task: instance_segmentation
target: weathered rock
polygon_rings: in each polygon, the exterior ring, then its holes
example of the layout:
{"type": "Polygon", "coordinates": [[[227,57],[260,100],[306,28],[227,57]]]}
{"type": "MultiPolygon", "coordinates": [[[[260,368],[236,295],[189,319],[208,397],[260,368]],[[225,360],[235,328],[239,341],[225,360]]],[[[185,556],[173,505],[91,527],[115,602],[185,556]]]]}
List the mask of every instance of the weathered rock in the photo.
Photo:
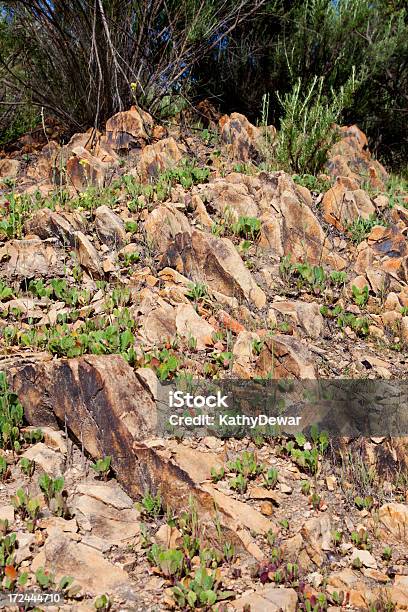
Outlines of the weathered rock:
{"type": "Polygon", "coordinates": [[[74,578],[74,583],[79,585],[87,592],[94,596],[102,593],[113,593],[122,594],[129,598],[132,592],[126,572],[105,559],[101,553],[90,547],[73,541],[62,533],[55,533],[47,539],[44,549],[46,566],[51,568],[56,577],[57,582],[64,576],[69,575],[74,578]]]}
{"type": "Polygon", "coordinates": [[[156,176],[160,173],[177,165],[182,159],[184,151],[172,137],[157,141],[159,142],[146,146],[142,151],[138,167],[138,172],[142,179],[146,180],[150,177],[156,176]]]}
{"type": "Polygon", "coordinates": [[[360,217],[366,219],[375,213],[375,207],[366,192],[359,188],[358,184],[355,180],[345,177],[338,177],[333,187],[326,192],[322,202],[324,217],[325,221],[331,224],[341,231],[345,231],[346,227],[360,217]]]}
{"type": "MultiPolygon", "coordinates": [[[[262,130],[250,123],[244,115],[237,113],[233,113],[229,116],[225,115],[219,120],[219,124],[221,131],[221,140],[227,147],[229,152],[233,158],[245,162],[252,160],[259,161],[262,159],[262,147],[266,146],[262,141],[262,130]]],[[[276,129],[272,126],[268,126],[266,129],[269,142],[273,140],[276,134],[276,129]]]]}
{"type": "Polygon", "coordinates": [[[387,178],[387,173],[383,166],[376,160],[372,159],[371,155],[369,151],[367,137],[355,124],[351,126],[345,126],[340,128],[341,140],[334,145],[329,153],[329,160],[327,164],[328,171],[331,176],[342,176],[354,179],[361,183],[368,179],[374,189],[384,190],[384,182],[387,178]]]}
{"type": "Polygon", "coordinates": [[[279,301],[275,301],[270,305],[273,309],[282,314],[290,316],[296,324],[299,324],[307,335],[312,338],[315,339],[320,337],[324,328],[324,321],[320,312],[320,308],[319,304],[315,302],[311,303],[298,301],[297,302],[279,301]]]}
{"type": "Polygon", "coordinates": [[[103,277],[103,270],[99,255],[87,236],[80,231],[76,231],[75,234],[75,248],[77,252],[79,263],[92,275],[97,278],[103,277]]]}
{"type": "Polygon", "coordinates": [[[74,148],[72,152],[75,155],[67,161],[66,170],[66,176],[68,184],[73,186],[78,191],[85,191],[89,186],[93,185],[99,188],[104,187],[106,176],[110,166],[108,163],[105,163],[93,155],[83,147],[78,146],[74,148]]]}
{"type": "Polygon", "coordinates": [[[57,276],[64,275],[65,271],[65,266],[62,252],[58,249],[58,245],[56,239],[50,239],[43,241],[39,239],[28,239],[26,240],[12,240],[6,243],[0,250],[0,271],[4,276],[21,280],[27,278],[57,276]]]}
{"type": "Polygon", "coordinates": [[[170,248],[178,234],[191,234],[191,228],[189,223],[184,214],[169,205],[160,205],[153,210],[149,215],[145,223],[145,230],[149,241],[154,245],[157,250],[158,254],[163,254],[170,248]]]}
{"type": "Polygon", "coordinates": [[[352,564],[356,559],[359,559],[361,563],[364,567],[373,569],[377,569],[377,563],[375,559],[371,553],[367,550],[362,550],[353,548],[352,552],[351,559],[352,564]]]}
{"type": "Polygon", "coordinates": [[[121,218],[107,206],[104,205],[97,208],[95,212],[95,227],[99,238],[103,243],[116,248],[122,247],[126,240],[126,233],[124,224],[121,218]]]}
{"type": "Polygon", "coordinates": [[[79,525],[83,531],[90,531],[92,535],[102,539],[110,545],[119,545],[134,540],[139,535],[140,529],[138,520],[139,514],[134,507],[132,501],[120,488],[117,484],[110,483],[81,484],[70,505],[71,510],[74,514],[79,525]]]}
{"type": "Polygon", "coordinates": [[[122,153],[137,148],[143,147],[148,141],[153,128],[153,119],[148,113],[133,105],[129,111],[119,112],[109,119],[106,124],[106,138],[107,142],[114,150],[122,153]]]}
{"type": "Polygon", "coordinates": [[[266,302],[266,297],[263,291],[256,284],[232,243],[229,239],[216,237],[193,229],[191,235],[183,234],[177,234],[172,244],[162,259],[162,267],[169,266],[192,278],[202,278],[210,288],[228,296],[246,299],[258,308],[262,308],[266,302]]]}
{"type": "Polygon", "coordinates": [[[247,379],[251,377],[252,373],[251,363],[255,356],[253,348],[255,340],[259,340],[259,336],[253,332],[244,331],[240,332],[234,345],[233,350],[233,354],[234,358],[233,363],[233,374],[241,378],[247,379]]]}
{"type": "Polygon", "coordinates": [[[177,307],[176,312],[176,320],[175,318],[177,332],[180,336],[186,339],[194,338],[197,342],[196,348],[202,351],[205,347],[213,344],[212,336],[215,331],[212,326],[199,316],[191,304],[182,304],[177,307]]]}
{"type": "Polygon", "coordinates": [[[28,459],[35,462],[43,471],[55,477],[62,475],[64,470],[64,458],[62,454],[51,449],[44,443],[41,442],[29,447],[24,453],[23,456],[28,459]]]}
{"type": "Polygon", "coordinates": [[[0,159],[0,179],[8,178],[9,179],[15,178],[17,176],[20,169],[20,161],[13,159],[9,159],[0,159]]]}
{"type": "Polygon", "coordinates": [[[380,507],[379,512],[379,521],[391,534],[394,537],[401,542],[408,543],[408,505],[399,503],[389,503],[380,507]]]}
{"type": "Polygon", "coordinates": [[[27,420],[32,425],[38,427],[44,425],[53,427],[64,421],[77,440],[82,440],[84,446],[93,457],[98,458],[107,455],[113,455],[112,464],[114,469],[127,465],[129,470],[129,461],[133,461],[133,454],[132,450],[133,438],[142,438],[155,430],[156,422],[156,412],[153,400],[141,381],[121,356],[100,357],[91,355],[78,359],[21,363],[9,371],[10,383],[21,398],[27,420]]]}
{"type": "Polygon", "coordinates": [[[252,612],[294,612],[297,608],[297,594],[295,590],[291,588],[279,588],[268,585],[265,586],[248,595],[242,597],[231,602],[231,604],[235,610],[242,612],[249,610],[252,612]]]}
{"type": "Polygon", "coordinates": [[[316,377],[316,371],[310,354],[303,344],[291,337],[283,335],[275,335],[266,339],[255,366],[255,375],[265,377],[270,375],[273,379],[288,378],[312,379],[316,377]]]}
{"type": "Polygon", "coordinates": [[[80,229],[77,227],[73,227],[65,217],[47,208],[36,211],[33,217],[26,222],[24,226],[26,232],[35,235],[44,240],[50,238],[56,238],[63,244],[74,246],[75,242],[75,230],[80,229]]]}
{"type": "Polygon", "coordinates": [[[319,567],[322,565],[326,557],[325,553],[323,552],[331,550],[331,526],[329,518],[325,516],[308,519],[303,526],[301,532],[303,538],[306,551],[314,563],[319,567]]]}

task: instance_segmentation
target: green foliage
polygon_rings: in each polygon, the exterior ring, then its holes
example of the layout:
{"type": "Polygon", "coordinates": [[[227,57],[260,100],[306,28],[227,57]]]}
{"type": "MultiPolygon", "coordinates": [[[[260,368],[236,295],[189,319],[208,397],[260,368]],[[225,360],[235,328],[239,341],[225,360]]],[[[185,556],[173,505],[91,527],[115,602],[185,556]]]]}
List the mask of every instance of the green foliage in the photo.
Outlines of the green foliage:
{"type": "Polygon", "coordinates": [[[385,561],[391,561],[393,552],[391,547],[387,546],[383,548],[382,557],[385,561]]]}
{"type": "Polygon", "coordinates": [[[177,607],[181,609],[197,609],[204,608],[208,609],[218,602],[223,601],[234,596],[234,591],[220,591],[221,582],[215,571],[213,572],[204,567],[201,567],[196,570],[192,579],[187,583],[177,582],[175,587],[173,587],[172,591],[177,607]]]}
{"type": "Polygon", "coordinates": [[[254,452],[247,451],[243,451],[240,457],[238,457],[233,461],[229,461],[227,465],[229,471],[233,472],[246,478],[255,478],[259,474],[263,473],[264,469],[263,465],[258,463],[254,452]]]}
{"type": "Polygon", "coordinates": [[[337,93],[333,89],[328,97],[324,92],[324,78],[315,76],[308,84],[299,79],[291,91],[283,96],[277,95],[283,110],[283,114],[277,138],[276,156],[278,161],[285,169],[298,174],[317,174],[323,167],[327,160],[328,151],[339,137],[334,125],[339,122],[345,108],[350,105],[356,85],[354,69],[350,77],[344,86],[340,87],[337,93]]]}
{"type": "Polygon", "coordinates": [[[38,482],[40,488],[43,492],[47,503],[51,511],[58,516],[63,516],[67,515],[66,503],[64,493],[64,479],[62,476],[54,479],[46,473],[44,473],[39,477],[38,482]]]}
{"type": "Polygon", "coordinates": [[[107,480],[110,471],[111,465],[111,456],[105,456],[104,458],[98,460],[94,463],[91,463],[90,467],[96,472],[98,476],[102,476],[104,480],[107,480]]]}
{"type": "Polygon", "coordinates": [[[349,235],[350,239],[354,244],[358,244],[362,242],[370,233],[373,227],[379,225],[383,226],[387,226],[386,222],[382,219],[373,214],[367,219],[360,217],[356,219],[347,227],[347,231],[349,235]]]}
{"type": "Polygon", "coordinates": [[[9,470],[7,462],[4,456],[0,455],[0,480],[6,480],[9,475],[9,470]]]}
{"type": "Polygon", "coordinates": [[[0,279],[0,302],[6,301],[7,300],[12,297],[13,297],[13,290],[9,287],[2,281],[0,279]]]}
{"type": "Polygon", "coordinates": [[[269,489],[273,489],[276,485],[278,481],[278,470],[275,468],[270,468],[264,476],[265,481],[264,486],[269,489]]]}
{"type": "Polygon", "coordinates": [[[95,598],[94,602],[94,606],[96,610],[100,610],[104,612],[109,610],[111,606],[109,598],[106,594],[104,594],[95,598]]]}
{"type": "Polygon", "coordinates": [[[295,183],[305,187],[312,192],[320,193],[325,192],[331,187],[331,181],[326,178],[317,177],[311,174],[307,174],[299,175],[296,174],[291,176],[295,183]]]}
{"type": "Polygon", "coordinates": [[[342,329],[349,327],[359,336],[366,337],[369,333],[369,320],[365,317],[358,317],[352,313],[346,312],[338,305],[331,309],[326,306],[321,307],[320,311],[323,316],[331,319],[335,319],[338,326],[342,329]]]}
{"type": "Polygon", "coordinates": [[[163,514],[163,509],[161,495],[159,490],[156,495],[154,495],[148,491],[143,497],[140,503],[136,504],[137,507],[142,514],[146,517],[154,519],[163,514]]]}
{"type": "Polygon", "coordinates": [[[229,485],[232,489],[237,491],[242,494],[246,492],[248,484],[248,481],[246,477],[244,477],[242,473],[240,473],[235,477],[229,480],[229,485]]]}
{"type": "Polygon", "coordinates": [[[184,565],[185,561],[183,552],[178,549],[165,549],[156,544],[153,544],[148,554],[148,557],[151,562],[160,569],[161,573],[166,577],[180,577],[184,570],[184,565]]]}
{"type": "Polygon", "coordinates": [[[211,478],[212,482],[216,483],[224,478],[225,474],[225,470],[222,466],[218,471],[217,468],[211,468],[211,478]]]}
{"type": "Polygon", "coordinates": [[[357,286],[353,285],[352,287],[352,291],[354,302],[359,306],[366,306],[364,305],[368,302],[369,294],[369,290],[368,285],[366,285],[361,289],[360,290],[357,286]]]}
{"type": "Polygon", "coordinates": [[[359,510],[366,510],[370,511],[373,507],[374,501],[372,496],[367,496],[363,498],[363,497],[358,496],[354,498],[354,502],[356,506],[359,510]]]}
{"type": "Polygon", "coordinates": [[[5,374],[4,372],[0,372],[0,448],[8,449],[12,449],[16,451],[20,450],[21,444],[21,428],[23,420],[23,408],[21,404],[18,400],[17,395],[9,391],[5,374]]]}
{"type": "Polygon", "coordinates": [[[35,468],[35,462],[25,457],[22,457],[19,462],[19,466],[21,470],[26,476],[30,477],[33,475],[35,468]]]}
{"type": "Polygon", "coordinates": [[[26,520],[26,527],[29,532],[33,532],[35,530],[36,524],[40,511],[40,505],[38,499],[34,498],[30,498],[21,487],[11,499],[13,505],[23,520],[26,520]]]}
{"type": "Polygon", "coordinates": [[[290,456],[292,460],[296,462],[300,467],[305,469],[314,475],[318,472],[320,458],[328,448],[329,440],[327,432],[323,431],[320,432],[316,426],[312,426],[310,432],[311,441],[309,442],[304,434],[300,433],[295,435],[295,440],[290,440],[281,447],[281,452],[286,455],[290,456]]]}
{"type": "Polygon", "coordinates": [[[39,567],[35,573],[36,581],[40,588],[44,590],[51,590],[56,589],[60,591],[67,591],[73,582],[73,578],[69,576],[63,576],[57,585],[55,581],[55,575],[45,570],[44,567],[39,567]]]}
{"type": "Polygon", "coordinates": [[[260,230],[261,226],[261,222],[258,218],[240,216],[237,222],[232,225],[232,231],[237,235],[247,239],[255,240],[259,235],[260,230]]]}
{"type": "Polygon", "coordinates": [[[205,298],[208,294],[208,288],[206,284],[200,283],[196,282],[198,283],[190,283],[186,296],[197,302],[199,300],[205,298]]]}

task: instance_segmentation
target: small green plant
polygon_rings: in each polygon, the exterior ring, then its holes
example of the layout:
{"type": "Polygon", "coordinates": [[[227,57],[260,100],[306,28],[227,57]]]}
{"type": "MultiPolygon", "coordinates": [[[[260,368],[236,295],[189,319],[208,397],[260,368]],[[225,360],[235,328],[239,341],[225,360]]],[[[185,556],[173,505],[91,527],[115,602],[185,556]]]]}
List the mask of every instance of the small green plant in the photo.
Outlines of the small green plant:
{"type": "Polygon", "coordinates": [[[361,289],[359,289],[356,285],[352,285],[352,293],[354,301],[358,306],[363,306],[368,302],[369,294],[369,289],[367,285],[366,285],[361,289]]]}
{"type": "Polygon", "coordinates": [[[141,502],[136,504],[136,506],[143,515],[150,518],[156,518],[163,514],[163,509],[161,495],[159,490],[155,496],[151,492],[146,492],[141,501],[141,502]]]}
{"type": "Polygon", "coordinates": [[[374,500],[372,496],[367,496],[363,498],[359,496],[355,497],[354,502],[356,506],[359,510],[366,510],[370,511],[372,508],[374,504],[374,500]]]}
{"type": "Polygon", "coordinates": [[[371,215],[368,219],[364,219],[360,217],[353,221],[347,228],[351,241],[355,244],[361,243],[370,233],[373,227],[378,225],[385,226],[387,225],[385,221],[380,218],[376,217],[375,215],[371,215]]]}
{"type": "Polygon", "coordinates": [[[247,451],[243,451],[240,457],[238,457],[233,461],[229,461],[227,465],[228,469],[232,472],[234,472],[246,478],[254,478],[258,475],[263,473],[264,467],[262,464],[258,464],[255,453],[247,451]]]}
{"type": "Polygon", "coordinates": [[[0,448],[9,449],[19,451],[21,447],[21,429],[23,418],[23,408],[16,395],[9,391],[6,377],[4,372],[0,372],[0,448]]]}
{"type": "Polygon", "coordinates": [[[25,457],[22,457],[19,462],[19,466],[21,470],[26,476],[30,477],[33,475],[35,468],[35,462],[25,457]]]}
{"type": "Polygon", "coordinates": [[[186,583],[177,582],[175,587],[173,587],[172,591],[175,602],[178,607],[183,610],[187,607],[194,610],[202,608],[209,609],[218,602],[223,601],[234,596],[234,591],[220,591],[221,583],[215,571],[213,572],[204,567],[201,567],[196,570],[192,580],[186,583]]]}
{"type": "Polygon", "coordinates": [[[12,503],[16,510],[20,515],[22,519],[26,521],[26,527],[29,532],[34,532],[40,511],[40,504],[38,499],[34,498],[30,498],[21,487],[12,498],[12,503]]]}
{"type": "Polygon", "coordinates": [[[91,468],[96,472],[98,476],[103,478],[106,481],[108,478],[111,467],[111,456],[106,456],[102,459],[98,459],[95,463],[91,463],[91,468]]]}
{"type": "Polygon", "coordinates": [[[337,547],[341,544],[342,538],[342,532],[338,530],[336,530],[332,532],[332,541],[335,547],[337,547]]]}
{"type": "Polygon", "coordinates": [[[275,468],[270,468],[264,476],[265,481],[264,486],[269,489],[273,489],[276,485],[278,481],[278,470],[275,468]]]}
{"type": "Polygon", "coordinates": [[[248,484],[248,481],[246,477],[244,477],[242,473],[240,473],[235,477],[229,480],[229,485],[232,489],[237,491],[242,494],[246,492],[248,484]]]}
{"type": "Polygon", "coordinates": [[[211,468],[211,479],[213,483],[216,483],[224,478],[225,474],[225,470],[222,466],[218,471],[216,468],[211,468]]]}
{"type": "Polygon", "coordinates": [[[66,503],[64,493],[64,479],[62,476],[54,479],[45,473],[39,477],[38,482],[40,488],[43,492],[47,503],[51,511],[58,516],[65,516],[67,513],[66,503]]]}
{"type": "Polygon", "coordinates": [[[330,279],[333,284],[338,287],[345,286],[347,279],[347,273],[343,271],[332,271],[330,274],[330,279]]]}
{"type": "Polygon", "coordinates": [[[320,495],[315,492],[313,492],[313,493],[311,496],[311,502],[313,509],[318,510],[321,508],[322,500],[320,495]]]}
{"type": "Polygon", "coordinates": [[[356,547],[362,550],[369,550],[369,552],[372,548],[372,544],[369,540],[368,535],[366,531],[362,531],[358,532],[354,531],[351,534],[351,540],[355,547],[356,547]]]}
{"type": "Polygon", "coordinates": [[[73,578],[69,576],[63,576],[57,585],[55,581],[55,575],[45,570],[44,567],[39,567],[35,573],[36,581],[40,588],[44,590],[50,590],[55,588],[60,591],[64,592],[67,591],[73,582],[73,578]]]}
{"type": "Polygon", "coordinates": [[[362,565],[362,563],[359,557],[355,557],[352,562],[352,568],[355,569],[361,569],[362,565]]]}
{"type": "Polygon", "coordinates": [[[9,477],[10,471],[6,460],[4,456],[0,455],[0,480],[4,481],[5,480],[9,477]]]}
{"type": "Polygon", "coordinates": [[[190,283],[186,296],[195,301],[196,302],[207,297],[208,293],[208,288],[206,284],[200,283],[190,283]]]}
{"type": "Polygon", "coordinates": [[[310,493],[311,488],[311,484],[309,480],[303,480],[301,483],[301,491],[304,495],[308,496],[310,493]]]}
{"type": "Polygon", "coordinates": [[[182,551],[178,549],[165,549],[156,544],[153,544],[148,554],[149,561],[155,565],[166,578],[175,577],[180,577],[184,571],[185,567],[185,559],[182,551]]]}
{"type": "Polygon", "coordinates": [[[109,597],[105,594],[104,594],[95,598],[94,602],[94,606],[96,610],[99,610],[103,612],[107,612],[110,608],[111,607],[111,603],[109,597]]]}
{"type": "Polygon", "coordinates": [[[385,561],[391,561],[393,552],[391,547],[387,546],[383,548],[382,557],[385,561]]]}
{"type": "Polygon", "coordinates": [[[0,302],[6,301],[7,300],[13,296],[13,290],[9,287],[2,281],[0,279],[0,302]]]}
{"type": "Polygon", "coordinates": [[[241,216],[236,223],[232,224],[232,229],[233,233],[246,239],[255,240],[259,235],[261,227],[261,221],[254,217],[245,217],[241,216]]]}

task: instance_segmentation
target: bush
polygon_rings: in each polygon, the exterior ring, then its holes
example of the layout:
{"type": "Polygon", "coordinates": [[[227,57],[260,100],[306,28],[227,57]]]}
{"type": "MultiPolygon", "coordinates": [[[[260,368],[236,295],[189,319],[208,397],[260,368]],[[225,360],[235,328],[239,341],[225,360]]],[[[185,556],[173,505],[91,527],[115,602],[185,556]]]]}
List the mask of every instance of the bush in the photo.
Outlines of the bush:
{"type": "Polygon", "coordinates": [[[296,83],[291,92],[282,97],[278,93],[278,98],[283,110],[283,116],[278,134],[276,154],[278,162],[287,170],[301,174],[315,174],[322,169],[327,159],[327,155],[329,150],[338,138],[338,131],[335,125],[340,119],[346,106],[350,104],[355,86],[355,76],[354,70],[345,87],[341,87],[339,93],[332,91],[330,99],[323,94],[324,77],[314,77],[310,84],[305,86],[300,78],[296,83]]]}

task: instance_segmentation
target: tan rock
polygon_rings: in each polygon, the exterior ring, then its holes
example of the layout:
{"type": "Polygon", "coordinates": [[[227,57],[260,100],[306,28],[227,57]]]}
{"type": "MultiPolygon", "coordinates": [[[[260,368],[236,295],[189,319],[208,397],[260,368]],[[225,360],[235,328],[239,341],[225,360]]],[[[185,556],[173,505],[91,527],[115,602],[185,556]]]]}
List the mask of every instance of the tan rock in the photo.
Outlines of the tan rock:
{"type": "Polygon", "coordinates": [[[297,595],[295,590],[291,588],[278,588],[270,585],[266,585],[258,589],[253,593],[244,596],[231,602],[231,604],[235,610],[242,612],[249,610],[252,612],[295,612],[297,605],[297,595]]]}
{"type": "Polygon", "coordinates": [[[375,214],[375,208],[366,192],[358,188],[358,184],[352,179],[345,177],[338,177],[333,187],[327,191],[323,198],[322,204],[325,221],[333,225],[341,231],[345,231],[346,227],[360,217],[367,219],[373,214],[375,214]]]}
{"type": "Polygon", "coordinates": [[[373,569],[377,569],[377,563],[375,559],[371,553],[367,550],[362,550],[355,548],[353,548],[350,561],[353,563],[357,559],[359,559],[364,567],[373,569]]]}
{"type": "Polygon", "coordinates": [[[104,243],[116,248],[121,248],[126,240],[126,233],[124,224],[121,218],[116,214],[107,206],[104,205],[97,208],[95,212],[95,226],[99,239],[104,243]]]}
{"type": "Polygon", "coordinates": [[[303,538],[306,551],[314,563],[319,567],[322,565],[326,557],[323,551],[327,551],[331,550],[331,524],[328,516],[324,516],[320,517],[312,517],[305,522],[301,530],[301,534],[303,538]]]}
{"type": "Polygon", "coordinates": [[[176,238],[180,234],[186,234],[190,236],[192,231],[189,223],[185,215],[174,208],[170,206],[160,205],[153,210],[149,215],[145,223],[145,229],[148,240],[153,244],[160,254],[164,254],[166,250],[171,248],[176,238]]]}
{"type": "MultiPolygon", "coordinates": [[[[262,131],[258,128],[251,124],[245,116],[238,113],[233,113],[229,116],[225,115],[220,119],[219,124],[221,131],[221,140],[226,146],[231,156],[235,159],[245,162],[255,159],[259,161],[262,157],[261,153],[262,145],[262,131]]],[[[277,131],[272,126],[268,126],[268,131],[269,139],[272,141],[277,131]]]]}
{"type": "Polygon", "coordinates": [[[64,245],[68,245],[73,246],[75,243],[75,230],[80,228],[72,226],[66,218],[48,208],[45,208],[35,212],[34,216],[25,223],[24,227],[26,232],[33,234],[44,240],[50,238],[56,238],[64,245]]]}
{"type": "Polygon", "coordinates": [[[64,470],[64,458],[62,454],[51,449],[46,445],[44,443],[40,442],[28,448],[23,454],[24,457],[34,462],[45,472],[55,477],[61,476],[64,470]]]}
{"type": "Polygon", "coordinates": [[[94,549],[81,543],[77,543],[61,533],[49,537],[44,547],[45,559],[45,566],[51,568],[58,582],[64,576],[69,575],[73,577],[75,584],[79,585],[87,592],[94,596],[102,593],[121,593],[129,595],[131,589],[126,572],[104,558],[102,554],[94,549]]]}
{"type": "Polygon", "coordinates": [[[144,146],[148,140],[153,128],[153,119],[148,113],[133,105],[129,111],[119,112],[109,119],[106,124],[106,141],[114,150],[122,153],[137,148],[144,146]]]}
{"type": "Polygon", "coordinates": [[[311,379],[316,378],[316,371],[310,354],[303,344],[291,337],[283,335],[274,335],[266,340],[256,363],[255,370],[255,375],[265,377],[271,375],[273,379],[288,378],[300,378],[311,379]]]}
{"type": "Polygon", "coordinates": [[[167,524],[164,524],[159,528],[154,537],[155,542],[161,546],[168,548],[175,548],[179,547],[183,540],[182,534],[176,527],[172,527],[167,524]]]}
{"type": "Polygon", "coordinates": [[[138,171],[143,181],[146,180],[150,177],[156,176],[162,172],[175,166],[180,162],[185,152],[172,137],[157,141],[159,142],[146,146],[142,151],[138,167],[138,171]]]}
{"type": "Polygon", "coordinates": [[[49,239],[44,241],[35,238],[23,240],[12,240],[8,242],[2,247],[0,247],[0,271],[3,276],[22,280],[23,278],[59,276],[65,274],[65,266],[62,254],[55,239],[49,239]]]}
{"type": "Polygon", "coordinates": [[[209,323],[199,316],[191,304],[182,304],[176,307],[176,329],[178,334],[185,339],[195,338],[197,342],[197,349],[202,350],[213,344],[212,336],[215,330],[209,323]]]}
{"type": "Polygon", "coordinates": [[[408,543],[408,505],[400,503],[389,503],[380,507],[378,516],[380,522],[391,534],[395,538],[402,542],[408,543]]]}
{"type": "Polygon", "coordinates": [[[97,251],[88,238],[83,232],[77,231],[75,234],[75,247],[80,265],[85,268],[88,272],[96,278],[103,277],[103,270],[100,258],[97,251]]]}
{"type": "Polygon", "coordinates": [[[0,159],[0,180],[6,178],[11,179],[16,178],[19,172],[20,168],[20,161],[14,159],[10,159],[4,158],[6,159],[0,159]]]}
{"type": "Polygon", "coordinates": [[[83,191],[92,185],[102,189],[105,184],[105,179],[110,166],[91,154],[90,152],[83,147],[78,146],[72,150],[73,156],[67,161],[66,170],[66,177],[68,184],[73,186],[78,192],[83,191]]]}
{"type": "Polygon", "coordinates": [[[233,350],[233,357],[234,355],[232,372],[237,376],[245,378],[250,378],[251,374],[251,363],[255,355],[253,350],[254,342],[260,338],[255,332],[249,332],[244,330],[240,332],[234,345],[233,350]]]}
{"type": "Polygon", "coordinates": [[[406,343],[408,343],[408,316],[404,316],[401,320],[401,336],[402,340],[406,343]]]}

